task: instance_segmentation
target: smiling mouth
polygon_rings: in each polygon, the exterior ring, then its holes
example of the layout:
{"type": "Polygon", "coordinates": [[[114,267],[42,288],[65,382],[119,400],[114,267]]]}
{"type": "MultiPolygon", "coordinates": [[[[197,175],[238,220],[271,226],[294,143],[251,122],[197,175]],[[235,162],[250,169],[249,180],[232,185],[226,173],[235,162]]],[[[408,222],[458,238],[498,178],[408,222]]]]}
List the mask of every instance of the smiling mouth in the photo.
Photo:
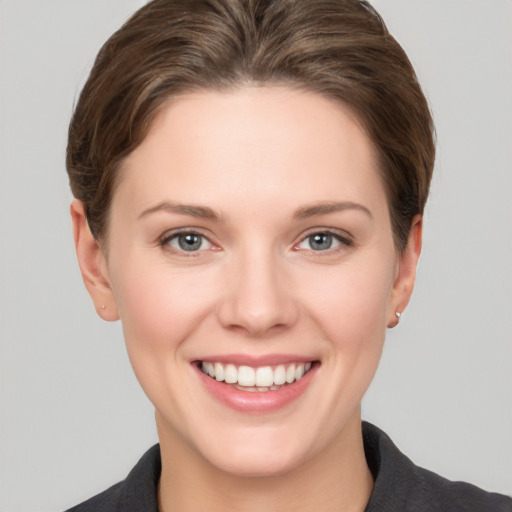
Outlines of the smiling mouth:
{"type": "Polygon", "coordinates": [[[307,363],[300,362],[268,366],[254,367],[242,365],[227,364],[219,362],[198,362],[198,366],[203,373],[218,382],[222,382],[235,388],[242,391],[253,392],[261,392],[276,391],[281,389],[302,379],[310,370],[315,363],[312,361],[307,363]]]}

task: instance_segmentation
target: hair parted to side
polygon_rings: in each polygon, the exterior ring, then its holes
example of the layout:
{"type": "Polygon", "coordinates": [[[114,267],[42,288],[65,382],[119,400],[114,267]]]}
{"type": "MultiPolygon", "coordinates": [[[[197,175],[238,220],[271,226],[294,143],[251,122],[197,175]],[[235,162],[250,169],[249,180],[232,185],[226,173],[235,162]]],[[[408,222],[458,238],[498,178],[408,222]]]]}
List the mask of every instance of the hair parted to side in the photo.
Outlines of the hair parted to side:
{"type": "Polygon", "coordinates": [[[286,85],[312,91],[344,103],[354,111],[377,149],[382,177],[387,194],[395,242],[399,251],[405,249],[413,217],[423,212],[428,193],[435,156],[434,129],[428,105],[409,60],[401,47],[389,33],[380,16],[367,2],[356,0],[154,0],[137,11],[102,47],[80,96],[70,125],[66,163],[73,195],[84,203],[91,232],[100,240],[107,235],[109,209],[119,170],[123,161],[143,140],[156,114],[166,101],[182,93],[202,89],[227,90],[245,85],[286,85]]]}

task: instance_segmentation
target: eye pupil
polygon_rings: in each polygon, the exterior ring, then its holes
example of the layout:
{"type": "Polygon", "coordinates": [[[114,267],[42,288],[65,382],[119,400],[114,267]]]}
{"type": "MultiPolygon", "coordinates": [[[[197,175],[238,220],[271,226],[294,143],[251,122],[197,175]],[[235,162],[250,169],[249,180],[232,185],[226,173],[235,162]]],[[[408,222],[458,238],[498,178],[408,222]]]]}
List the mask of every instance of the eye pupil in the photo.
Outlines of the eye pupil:
{"type": "Polygon", "coordinates": [[[202,241],[202,237],[199,235],[190,233],[186,234],[180,236],[178,240],[179,245],[182,250],[186,251],[193,251],[197,250],[201,247],[202,241]]]}
{"type": "Polygon", "coordinates": [[[309,237],[310,245],[313,250],[326,250],[332,247],[332,235],[325,233],[318,233],[313,235],[309,237]]]}

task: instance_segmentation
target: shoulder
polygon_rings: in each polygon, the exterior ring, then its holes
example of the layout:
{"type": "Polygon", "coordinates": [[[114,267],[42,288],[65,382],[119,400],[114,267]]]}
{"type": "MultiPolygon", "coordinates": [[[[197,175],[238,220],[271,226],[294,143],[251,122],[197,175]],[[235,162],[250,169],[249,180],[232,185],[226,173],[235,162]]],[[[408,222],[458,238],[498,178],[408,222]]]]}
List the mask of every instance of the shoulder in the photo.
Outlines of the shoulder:
{"type": "Polygon", "coordinates": [[[384,510],[402,511],[411,510],[418,512],[439,512],[448,510],[452,512],[512,512],[512,498],[495,493],[489,493],[473,485],[463,482],[453,482],[425,469],[418,467],[402,453],[398,449],[387,435],[376,427],[367,423],[363,423],[363,435],[368,464],[375,478],[375,485],[366,512],[374,512],[384,510]]]}
{"type": "Polygon", "coordinates": [[[67,510],[66,512],[118,512],[121,493],[123,482],[119,482],[106,490],[82,503],[67,510]]]}
{"type": "Polygon", "coordinates": [[[488,492],[469,483],[450,481],[430,471],[421,468],[417,468],[417,485],[415,492],[418,500],[424,495],[428,496],[430,501],[436,507],[431,509],[438,511],[450,510],[456,512],[512,512],[512,498],[500,494],[488,492]]]}
{"type": "Polygon", "coordinates": [[[101,493],[78,505],[67,510],[67,512],[158,512],[157,501],[157,486],[161,471],[160,446],[157,444],[148,450],[129,473],[125,480],[114,485],[101,493]]]}

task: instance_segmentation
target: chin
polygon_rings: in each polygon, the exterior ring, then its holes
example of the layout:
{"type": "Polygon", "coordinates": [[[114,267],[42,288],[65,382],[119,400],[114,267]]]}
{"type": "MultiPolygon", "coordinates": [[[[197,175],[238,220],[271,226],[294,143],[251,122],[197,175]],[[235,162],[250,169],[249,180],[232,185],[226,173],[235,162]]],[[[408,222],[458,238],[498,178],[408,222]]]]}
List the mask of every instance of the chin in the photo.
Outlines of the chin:
{"type": "Polygon", "coordinates": [[[233,433],[224,439],[217,438],[217,444],[208,443],[204,450],[199,449],[203,456],[209,461],[211,465],[228,474],[241,477],[266,477],[279,476],[290,472],[297,468],[308,456],[314,449],[307,443],[295,441],[301,437],[288,433],[284,435],[273,435],[269,432],[263,433],[249,430],[245,432],[233,433]]]}
{"type": "Polygon", "coordinates": [[[299,457],[288,457],[282,453],[276,453],[270,454],[266,452],[260,452],[256,454],[249,454],[246,450],[242,450],[232,452],[229,457],[215,457],[210,463],[223,472],[235,477],[256,478],[275,477],[284,475],[296,469],[299,464],[299,457]]]}

